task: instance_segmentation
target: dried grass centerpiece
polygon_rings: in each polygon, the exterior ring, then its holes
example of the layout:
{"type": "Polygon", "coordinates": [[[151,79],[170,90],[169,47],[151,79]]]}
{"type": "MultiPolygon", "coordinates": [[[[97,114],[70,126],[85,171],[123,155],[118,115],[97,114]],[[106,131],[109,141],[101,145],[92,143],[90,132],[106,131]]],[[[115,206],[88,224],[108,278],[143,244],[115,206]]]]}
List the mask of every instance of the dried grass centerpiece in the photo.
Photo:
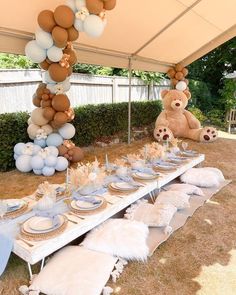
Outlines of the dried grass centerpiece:
{"type": "Polygon", "coordinates": [[[77,191],[81,194],[86,195],[98,190],[103,187],[104,181],[106,175],[105,171],[105,167],[100,167],[100,163],[96,159],[94,162],[85,164],[81,163],[80,163],[76,169],[71,168],[70,170],[69,168],[69,182],[68,186],[70,191],[77,191]]]}
{"type": "Polygon", "coordinates": [[[140,153],[142,157],[145,161],[153,163],[157,161],[158,160],[162,160],[166,158],[166,147],[165,147],[161,145],[156,142],[154,142],[150,144],[146,144],[140,151],[140,153]]]}

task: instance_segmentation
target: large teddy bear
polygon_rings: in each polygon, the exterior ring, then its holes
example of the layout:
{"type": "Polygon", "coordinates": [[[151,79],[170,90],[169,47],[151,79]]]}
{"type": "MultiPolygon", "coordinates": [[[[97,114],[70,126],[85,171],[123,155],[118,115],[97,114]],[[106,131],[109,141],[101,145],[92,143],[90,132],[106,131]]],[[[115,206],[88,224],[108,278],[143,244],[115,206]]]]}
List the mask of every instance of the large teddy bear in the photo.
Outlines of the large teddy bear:
{"type": "Polygon", "coordinates": [[[163,90],[161,94],[164,109],[157,118],[155,125],[154,136],[156,140],[171,140],[175,137],[189,138],[196,141],[207,142],[211,142],[217,139],[217,130],[212,127],[206,127],[202,128],[200,123],[193,114],[185,109],[191,96],[190,92],[186,90],[185,91],[181,91],[174,89],[172,90],[163,90]]]}

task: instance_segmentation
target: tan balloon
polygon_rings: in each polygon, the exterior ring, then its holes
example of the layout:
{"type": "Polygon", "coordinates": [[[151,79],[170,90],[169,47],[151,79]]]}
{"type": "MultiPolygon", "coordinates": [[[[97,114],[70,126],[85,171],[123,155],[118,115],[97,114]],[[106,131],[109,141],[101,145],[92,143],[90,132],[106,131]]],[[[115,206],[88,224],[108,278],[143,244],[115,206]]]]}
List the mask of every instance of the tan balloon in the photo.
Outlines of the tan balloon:
{"type": "Polygon", "coordinates": [[[44,83],[40,83],[37,88],[36,91],[37,96],[41,98],[41,97],[44,93],[44,89],[46,88],[46,84],[44,83]]]}
{"type": "Polygon", "coordinates": [[[105,1],[104,5],[104,9],[107,10],[111,10],[115,8],[116,4],[116,0],[108,0],[106,1],[105,1]]]}
{"type": "Polygon", "coordinates": [[[41,107],[43,108],[50,107],[52,103],[51,104],[51,100],[41,100],[41,107]]]}
{"type": "Polygon", "coordinates": [[[74,153],[70,156],[72,157],[71,161],[75,163],[80,161],[83,160],[84,156],[83,150],[81,148],[77,147],[73,147],[70,151],[71,151],[74,153]]]}
{"type": "Polygon", "coordinates": [[[49,76],[50,74],[51,79],[57,82],[61,82],[65,80],[67,78],[68,74],[68,72],[66,68],[65,67],[61,67],[60,64],[56,63],[52,63],[54,64],[51,64],[48,70],[49,72],[49,76]]]}
{"type": "Polygon", "coordinates": [[[76,30],[74,26],[70,27],[68,30],[67,28],[68,37],[68,41],[72,41],[70,42],[76,41],[79,37],[79,31],[76,30]]]}
{"type": "Polygon", "coordinates": [[[52,37],[57,47],[62,48],[66,46],[62,46],[67,44],[68,39],[68,34],[67,30],[59,26],[55,26],[53,30],[52,31],[52,37]],[[58,46],[59,45],[61,46],[58,46]]]}
{"type": "Polygon", "coordinates": [[[31,139],[35,139],[35,138],[37,134],[37,132],[40,128],[38,125],[34,124],[30,124],[27,129],[27,132],[30,138],[31,139]]]}
{"type": "Polygon", "coordinates": [[[182,72],[185,78],[188,74],[188,69],[187,68],[183,68],[182,71],[182,72]]]}
{"type": "Polygon", "coordinates": [[[184,76],[182,72],[176,72],[175,77],[175,79],[179,80],[183,80],[184,76]]]}
{"type": "Polygon", "coordinates": [[[62,94],[57,94],[59,95],[55,95],[52,100],[52,105],[55,110],[59,112],[63,112],[68,110],[70,106],[70,102],[67,96],[68,95],[62,94]]]}
{"type": "Polygon", "coordinates": [[[44,131],[45,131],[47,135],[51,134],[53,132],[53,128],[48,124],[45,125],[41,127],[44,131]]]}
{"type": "Polygon", "coordinates": [[[59,155],[62,156],[67,153],[68,149],[63,145],[61,145],[57,147],[59,151],[59,155]]]}
{"type": "Polygon", "coordinates": [[[41,102],[41,99],[36,95],[38,94],[34,94],[33,99],[33,103],[36,107],[40,107],[41,103],[40,105],[41,102]]]}
{"type": "Polygon", "coordinates": [[[66,28],[70,28],[74,23],[75,16],[73,12],[68,6],[64,5],[61,5],[57,7],[54,12],[54,18],[57,24],[62,27],[68,29],[66,28]]]}
{"type": "Polygon", "coordinates": [[[176,73],[175,69],[174,68],[170,68],[167,73],[168,77],[170,78],[174,78],[176,73]]]}
{"type": "Polygon", "coordinates": [[[104,5],[103,1],[99,0],[86,0],[86,6],[90,13],[92,14],[96,14],[96,15],[100,13],[103,10],[104,6],[104,5]]]}
{"type": "Polygon", "coordinates": [[[176,65],[175,68],[176,72],[178,72],[182,71],[183,67],[184,66],[180,63],[176,65]]]}
{"type": "Polygon", "coordinates": [[[44,61],[39,64],[40,68],[41,68],[46,71],[47,71],[50,65],[45,59],[44,61]]]}
{"type": "Polygon", "coordinates": [[[43,111],[45,111],[41,108],[37,108],[33,110],[31,114],[31,119],[34,124],[41,126],[45,125],[50,121],[48,120],[43,116],[43,111]]]}
{"type": "Polygon", "coordinates": [[[51,107],[45,107],[43,112],[43,116],[48,120],[50,121],[53,120],[54,116],[56,113],[56,111],[51,107]]]}
{"type": "Polygon", "coordinates": [[[55,123],[57,127],[56,128],[66,123],[67,121],[67,115],[63,112],[57,112],[54,117],[54,123],[55,123]]]}
{"type": "Polygon", "coordinates": [[[56,25],[53,12],[49,10],[42,10],[38,16],[38,23],[41,28],[45,31],[47,32],[51,32],[56,25]]]}

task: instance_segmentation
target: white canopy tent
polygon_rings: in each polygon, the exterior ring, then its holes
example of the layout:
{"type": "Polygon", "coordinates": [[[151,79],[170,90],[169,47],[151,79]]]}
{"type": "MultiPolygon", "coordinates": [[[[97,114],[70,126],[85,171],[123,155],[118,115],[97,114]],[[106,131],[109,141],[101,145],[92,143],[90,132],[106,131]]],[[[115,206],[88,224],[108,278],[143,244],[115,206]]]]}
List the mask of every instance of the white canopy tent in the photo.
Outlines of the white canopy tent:
{"type": "MultiPolygon", "coordinates": [[[[146,1],[136,0],[117,0],[117,6],[106,14],[108,22],[102,37],[95,39],[89,38],[82,33],[74,46],[78,53],[79,62],[83,63],[96,64],[107,66],[152,71],[167,72],[169,67],[181,62],[186,66],[223,43],[236,36],[236,0],[150,0],[146,1]]],[[[39,0],[1,0],[0,19],[0,52],[23,54],[26,43],[34,37],[34,33],[37,28],[37,16],[40,11],[46,9],[54,10],[57,6],[66,2],[65,0],[49,0],[45,1],[39,0]]]]}

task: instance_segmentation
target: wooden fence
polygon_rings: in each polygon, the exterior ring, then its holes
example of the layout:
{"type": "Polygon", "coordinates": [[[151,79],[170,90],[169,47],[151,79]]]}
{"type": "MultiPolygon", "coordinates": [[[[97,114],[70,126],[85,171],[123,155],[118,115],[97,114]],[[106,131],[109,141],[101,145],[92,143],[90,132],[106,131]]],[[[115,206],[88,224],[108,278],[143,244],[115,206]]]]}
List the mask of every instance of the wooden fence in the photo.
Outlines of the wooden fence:
{"type": "MultiPolygon", "coordinates": [[[[71,88],[68,94],[72,107],[89,104],[114,103],[128,101],[128,90],[129,82],[127,78],[123,77],[96,76],[84,74],[73,74],[71,78],[71,88]]],[[[35,108],[32,103],[32,97],[38,84],[42,81],[42,74],[40,70],[21,70],[16,69],[12,70],[0,70],[0,113],[5,113],[21,111],[31,111],[35,108]]],[[[140,101],[160,99],[160,93],[162,89],[169,88],[169,80],[164,80],[158,85],[148,86],[141,80],[136,78],[132,78],[132,101],[140,101]]]]}

